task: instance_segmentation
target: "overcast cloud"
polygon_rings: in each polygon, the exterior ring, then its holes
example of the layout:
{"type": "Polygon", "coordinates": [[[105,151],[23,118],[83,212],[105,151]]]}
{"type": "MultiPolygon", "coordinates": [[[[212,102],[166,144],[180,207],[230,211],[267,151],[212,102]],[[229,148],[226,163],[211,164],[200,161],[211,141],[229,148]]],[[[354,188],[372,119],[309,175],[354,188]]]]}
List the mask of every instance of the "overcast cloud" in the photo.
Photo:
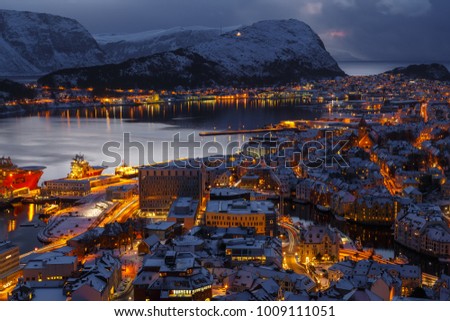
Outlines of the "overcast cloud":
{"type": "Polygon", "coordinates": [[[450,1],[444,0],[240,0],[71,0],[2,0],[0,6],[4,9],[35,11],[56,14],[73,18],[79,21],[92,33],[125,33],[180,26],[200,25],[214,27],[248,24],[259,20],[296,18],[309,24],[322,38],[327,48],[332,50],[350,53],[354,56],[368,60],[443,62],[450,61],[450,20],[448,16],[450,9],[450,1]]]}

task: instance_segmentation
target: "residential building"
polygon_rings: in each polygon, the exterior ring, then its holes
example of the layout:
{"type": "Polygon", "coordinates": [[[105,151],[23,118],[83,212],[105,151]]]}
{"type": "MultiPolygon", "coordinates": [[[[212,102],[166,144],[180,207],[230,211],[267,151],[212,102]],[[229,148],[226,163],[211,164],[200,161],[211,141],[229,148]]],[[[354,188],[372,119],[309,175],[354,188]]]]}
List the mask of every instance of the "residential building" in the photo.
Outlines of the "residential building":
{"type": "Polygon", "coordinates": [[[421,204],[424,206],[411,205],[406,209],[400,212],[396,220],[394,238],[397,242],[405,246],[418,252],[441,258],[450,258],[450,230],[440,209],[439,206],[427,206],[427,204],[421,204]]]}
{"type": "Polygon", "coordinates": [[[75,301],[107,301],[111,299],[113,294],[121,281],[121,277],[122,273],[120,260],[109,253],[103,253],[102,256],[86,263],[80,272],[78,277],[68,279],[64,287],[65,294],[75,301]]]}
{"type": "Polygon", "coordinates": [[[152,254],[153,250],[156,246],[160,244],[160,240],[158,236],[154,234],[153,234],[148,237],[140,242],[137,249],[139,255],[152,254]]]}
{"type": "Polygon", "coordinates": [[[301,232],[299,246],[299,258],[301,262],[309,262],[316,258],[322,260],[331,260],[335,261],[339,258],[340,238],[337,231],[327,226],[309,226],[307,229],[301,232]]]}
{"type": "Polygon", "coordinates": [[[137,277],[133,283],[135,300],[166,301],[194,300],[203,301],[211,299],[212,295],[212,284],[213,280],[207,269],[199,265],[192,253],[185,252],[167,251],[164,256],[160,256],[154,255],[145,260],[142,268],[137,277]]]}
{"type": "Polygon", "coordinates": [[[161,240],[167,239],[175,234],[175,229],[179,226],[176,222],[170,221],[157,221],[157,222],[150,224],[148,224],[145,228],[145,234],[146,236],[155,235],[161,240]]]}

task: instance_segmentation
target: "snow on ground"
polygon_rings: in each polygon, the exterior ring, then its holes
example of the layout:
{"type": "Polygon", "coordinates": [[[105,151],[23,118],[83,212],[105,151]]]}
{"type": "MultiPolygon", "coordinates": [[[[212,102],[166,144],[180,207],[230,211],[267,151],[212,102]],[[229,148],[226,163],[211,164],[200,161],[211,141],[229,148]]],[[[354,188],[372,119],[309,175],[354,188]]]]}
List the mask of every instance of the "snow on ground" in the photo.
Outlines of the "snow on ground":
{"type": "Polygon", "coordinates": [[[108,210],[112,206],[111,202],[102,201],[104,202],[87,203],[72,207],[61,212],[56,216],[52,217],[46,227],[42,232],[41,238],[48,241],[53,241],[62,237],[69,238],[76,236],[86,231],[99,218],[101,214],[108,210]]]}

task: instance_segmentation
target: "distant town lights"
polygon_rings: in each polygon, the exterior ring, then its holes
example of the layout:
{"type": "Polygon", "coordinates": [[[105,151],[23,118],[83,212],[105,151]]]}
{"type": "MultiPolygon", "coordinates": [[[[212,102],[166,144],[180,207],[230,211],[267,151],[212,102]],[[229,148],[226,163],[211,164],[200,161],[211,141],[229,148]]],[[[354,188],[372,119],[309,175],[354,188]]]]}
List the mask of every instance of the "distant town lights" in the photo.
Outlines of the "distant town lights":
{"type": "Polygon", "coordinates": [[[236,35],[238,37],[240,37],[242,35],[241,32],[237,32],[236,35]]]}

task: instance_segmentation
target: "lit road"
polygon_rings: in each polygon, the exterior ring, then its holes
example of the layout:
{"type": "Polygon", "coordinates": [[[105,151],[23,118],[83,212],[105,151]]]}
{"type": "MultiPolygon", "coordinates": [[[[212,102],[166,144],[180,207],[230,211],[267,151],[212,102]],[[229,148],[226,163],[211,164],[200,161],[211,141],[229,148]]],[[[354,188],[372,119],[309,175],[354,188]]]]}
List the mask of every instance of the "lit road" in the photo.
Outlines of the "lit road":
{"type": "Polygon", "coordinates": [[[66,238],[62,238],[50,244],[37,249],[20,255],[20,260],[21,260],[34,253],[43,253],[57,249],[66,245],[67,240],[66,238]]]}
{"type": "Polygon", "coordinates": [[[139,198],[136,194],[130,201],[126,201],[121,204],[100,223],[99,226],[102,227],[106,224],[115,222],[116,221],[120,222],[124,222],[136,212],[139,208],[139,198]]]}
{"type": "MultiPolygon", "coordinates": [[[[126,221],[132,214],[136,212],[139,206],[138,197],[136,196],[129,201],[123,203],[114,210],[113,213],[106,217],[103,221],[98,224],[98,226],[104,226],[105,224],[117,221],[122,222],[126,221]]],[[[25,258],[34,253],[43,253],[57,249],[61,247],[65,246],[68,239],[66,238],[61,238],[56,241],[50,244],[44,246],[33,251],[21,254],[20,257],[21,260],[25,258]]],[[[97,226],[90,226],[93,228],[97,226]]]]}
{"type": "Polygon", "coordinates": [[[289,244],[287,248],[283,253],[283,265],[292,270],[296,273],[303,274],[308,274],[306,270],[300,265],[298,263],[296,259],[296,254],[298,245],[298,241],[299,230],[294,226],[288,223],[280,222],[279,225],[287,232],[289,240],[289,244]]]}
{"type": "Polygon", "coordinates": [[[292,270],[296,273],[301,274],[308,274],[306,270],[300,265],[297,262],[295,256],[295,254],[287,254],[285,255],[284,256],[284,262],[282,263],[286,264],[287,267],[292,270]]]}

